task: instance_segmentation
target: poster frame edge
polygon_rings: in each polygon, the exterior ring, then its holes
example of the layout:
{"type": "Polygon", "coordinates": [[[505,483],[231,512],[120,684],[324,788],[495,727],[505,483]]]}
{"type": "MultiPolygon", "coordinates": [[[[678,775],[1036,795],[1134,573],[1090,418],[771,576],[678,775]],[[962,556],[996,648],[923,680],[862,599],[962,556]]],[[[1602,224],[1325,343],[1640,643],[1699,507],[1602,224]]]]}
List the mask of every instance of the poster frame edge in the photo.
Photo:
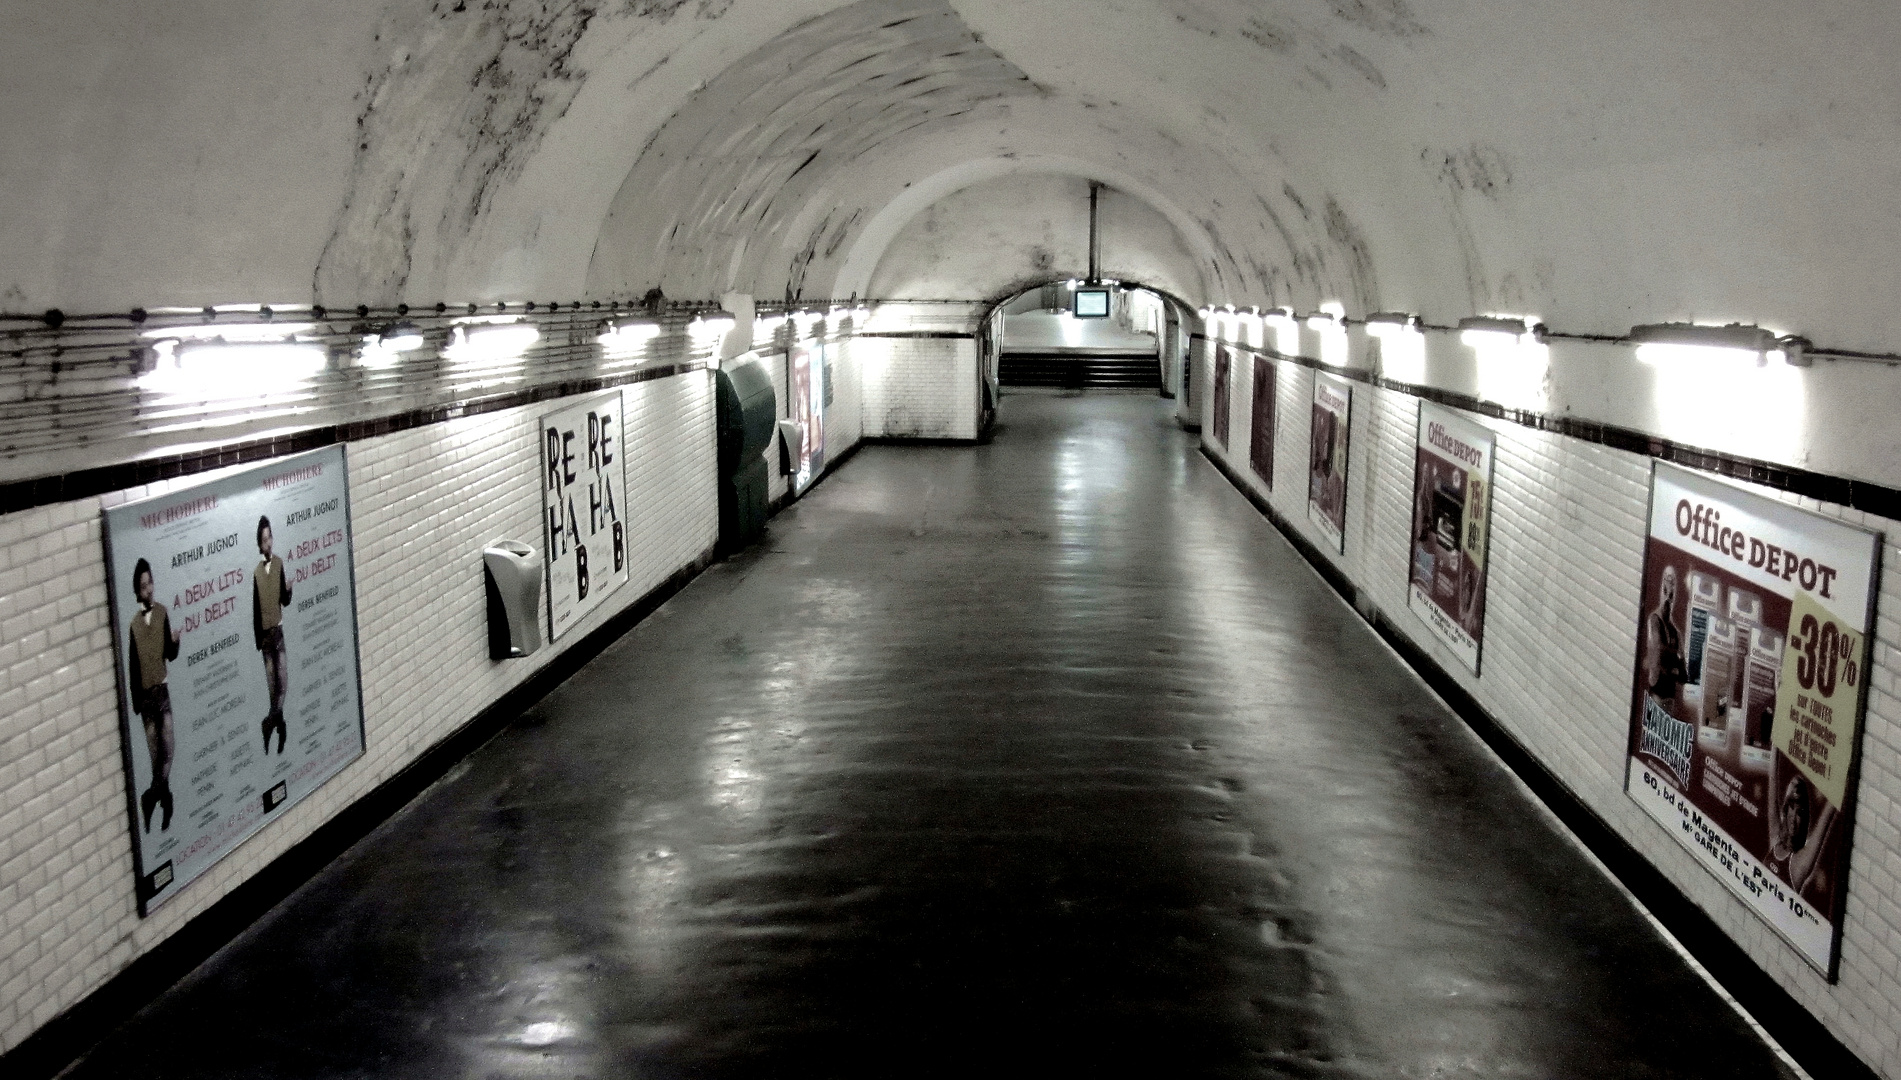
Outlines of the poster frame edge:
{"type": "MultiPolygon", "coordinates": [[[[1853,843],[1857,825],[1869,686],[1869,680],[1864,677],[1858,691],[1846,804],[1842,809],[1842,881],[1830,910],[1830,948],[1827,964],[1819,964],[1776,925],[1753,910],[1716,871],[1692,855],[1692,861],[1723,887],[1723,892],[1768,929],[1782,945],[1831,986],[1839,985],[1847,902],[1855,875],[1853,843]]],[[[1871,546],[1864,626],[1864,669],[1872,652],[1872,638],[1875,632],[1886,533],[1777,500],[1731,478],[1652,458],[1643,537],[1645,555],[1640,575],[1648,569],[1648,546],[1655,523],[1657,477],[1666,469],[1715,484],[1867,536],[1871,546]]],[[[1627,724],[1623,752],[1625,760],[1624,795],[1635,804],[1629,785],[1636,757],[1630,747],[1631,731],[1627,724]]],[[[1640,576],[1637,621],[1638,664],[1641,660],[1643,644],[1642,580],[1640,576]]],[[[1685,849],[1671,830],[1646,812],[1643,817],[1685,849]]],[[[1725,931],[1725,935],[1742,948],[1741,941],[1725,931]]],[[[1638,679],[1633,668],[1633,688],[1638,679]]]]}
{"type": "MultiPolygon", "coordinates": [[[[546,643],[551,646],[558,640],[552,575],[548,566],[554,550],[554,538],[550,530],[546,505],[546,487],[537,496],[538,511],[543,537],[542,560],[544,601],[539,605],[547,619],[546,643]]],[[[610,394],[616,398],[616,417],[621,429],[620,469],[623,501],[629,496],[626,479],[626,432],[625,401],[626,387],[618,386],[583,395],[572,395],[583,401],[603,399],[610,394]]],[[[545,477],[550,467],[544,427],[548,416],[557,415],[576,406],[567,405],[536,414],[535,419],[541,464],[537,484],[545,485],[545,477]]],[[[613,592],[631,581],[631,552],[629,552],[626,579],[616,583],[613,592]]]]}
{"type": "MultiPolygon", "coordinates": [[[[1321,380],[1332,379],[1341,384],[1346,394],[1347,406],[1344,425],[1348,434],[1348,451],[1342,477],[1345,502],[1345,509],[1350,511],[1352,500],[1350,496],[1352,479],[1352,453],[1353,383],[1334,374],[1315,370],[1315,388],[1310,400],[1308,415],[1310,426],[1309,448],[1311,453],[1313,399],[1317,399],[1321,380]]],[[[1345,556],[1347,529],[1345,525],[1346,514],[1343,513],[1342,525],[1338,532],[1337,545],[1337,554],[1345,556]]],[[[1316,520],[1310,480],[1307,513],[1310,521],[1316,520]]],[[[1418,467],[1415,460],[1415,473],[1418,467]]]]}
{"type": "Polygon", "coordinates": [[[131,739],[133,720],[129,690],[129,659],[124,634],[116,625],[119,606],[119,589],[112,548],[109,515],[113,508],[102,504],[99,513],[107,587],[106,612],[113,640],[115,698],[119,711],[121,772],[126,799],[128,833],[134,873],[133,890],[137,915],[142,921],[150,916],[152,909],[145,889],[146,869],[138,838],[140,825],[137,789],[131,739]]]}
{"type": "Polygon", "coordinates": [[[355,538],[347,443],[337,442],[305,451],[268,458],[243,467],[236,467],[168,491],[100,507],[101,533],[106,555],[108,621],[117,624],[119,592],[112,559],[110,513],[164,500],[190,490],[281,467],[302,458],[314,459],[335,449],[341,462],[348,545],[353,644],[359,721],[359,746],[355,755],[340,764],[301,798],[283,805],[286,814],[263,818],[226,848],[223,853],[158,903],[146,891],[147,872],[138,838],[140,829],[131,745],[133,726],[130,694],[126,681],[128,658],[122,654],[121,633],[113,624],[115,667],[114,678],[120,700],[122,773],[126,784],[131,846],[135,873],[134,894],[140,920],[144,920],[259,835],[367,754],[367,733],[363,702],[363,676],[354,555],[355,538]]]}
{"type": "MultiPolygon", "coordinates": [[[[1413,583],[1411,577],[1411,558],[1408,554],[1406,579],[1408,599],[1407,608],[1410,615],[1426,629],[1429,638],[1438,646],[1451,652],[1459,667],[1466,668],[1476,680],[1482,675],[1486,621],[1482,620],[1474,651],[1473,662],[1469,665],[1447,646],[1443,638],[1413,607],[1413,583]]],[[[1494,502],[1492,490],[1495,474],[1496,444],[1497,432],[1480,424],[1492,436],[1493,444],[1487,455],[1486,481],[1488,489],[1486,495],[1488,510],[1485,523],[1485,583],[1489,609],[1489,575],[1492,563],[1492,553],[1490,545],[1492,516],[1490,509],[1494,502]]],[[[1426,452],[1419,444],[1420,436],[1425,421],[1424,412],[1433,403],[1424,398],[1419,398],[1415,416],[1415,487],[1412,498],[1417,499],[1418,468],[1419,454],[1426,452]]],[[[1444,406],[1435,406],[1450,412],[1454,411],[1444,406]]]]}
{"type": "Polygon", "coordinates": [[[357,755],[340,766],[325,782],[340,776],[344,770],[367,757],[368,746],[360,615],[360,593],[355,564],[355,547],[356,535],[348,443],[340,442],[335,444],[342,462],[345,523],[348,537],[346,551],[349,556],[349,577],[352,623],[351,632],[355,663],[356,686],[358,709],[359,747],[357,755]]]}

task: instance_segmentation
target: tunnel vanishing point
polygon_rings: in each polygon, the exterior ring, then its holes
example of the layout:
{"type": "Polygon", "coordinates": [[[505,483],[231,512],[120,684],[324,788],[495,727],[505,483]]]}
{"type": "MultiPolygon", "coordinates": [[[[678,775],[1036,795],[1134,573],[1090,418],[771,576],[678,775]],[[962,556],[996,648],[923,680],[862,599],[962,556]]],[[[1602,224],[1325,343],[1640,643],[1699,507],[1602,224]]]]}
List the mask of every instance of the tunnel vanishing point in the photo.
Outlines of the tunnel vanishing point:
{"type": "Polygon", "coordinates": [[[25,1077],[873,1077],[957,1075],[1363,1077],[1901,1077],[1901,346],[1901,8],[1874,0],[1476,4],[1429,0],[351,0],[322,4],[8,0],[0,42],[8,130],[0,186],[0,1073],[25,1077]]]}

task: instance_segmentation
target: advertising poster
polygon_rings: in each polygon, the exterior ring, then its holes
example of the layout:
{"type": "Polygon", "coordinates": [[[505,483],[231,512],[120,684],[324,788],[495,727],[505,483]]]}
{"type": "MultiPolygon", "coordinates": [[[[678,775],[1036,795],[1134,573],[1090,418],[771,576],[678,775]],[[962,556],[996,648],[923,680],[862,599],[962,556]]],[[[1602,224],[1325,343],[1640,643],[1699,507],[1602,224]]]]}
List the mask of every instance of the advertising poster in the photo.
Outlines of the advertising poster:
{"type": "Polygon", "coordinates": [[[1412,530],[1412,554],[1408,605],[1475,675],[1479,670],[1485,605],[1492,469],[1496,439],[1491,431],[1429,402],[1421,402],[1418,422],[1412,530]]]}
{"type": "Polygon", "coordinates": [[[1255,356],[1253,374],[1252,425],[1250,455],[1251,466],[1272,491],[1274,475],[1274,453],[1277,389],[1276,365],[1264,357],[1255,356]]]}
{"type": "Polygon", "coordinates": [[[1213,431],[1216,440],[1225,451],[1229,445],[1231,414],[1230,399],[1231,353],[1225,345],[1217,345],[1215,351],[1211,400],[1213,431]]]}
{"type": "Polygon", "coordinates": [[[791,354],[790,374],[792,383],[789,395],[793,409],[793,419],[797,422],[802,436],[793,483],[794,491],[802,491],[822,472],[825,458],[824,424],[825,402],[825,345],[819,344],[809,348],[795,348],[791,354]]]}
{"type": "Polygon", "coordinates": [[[1340,552],[1344,553],[1344,541],[1352,386],[1348,381],[1317,373],[1314,386],[1310,446],[1308,517],[1340,552]]]}
{"type": "Polygon", "coordinates": [[[142,917],[163,904],[250,836],[364,754],[350,514],[344,449],[333,446],[155,498],[113,507],[103,515],[138,905],[142,917]]]}
{"type": "Polygon", "coordinates": [[[1631,715],[1626,792],[1821,972],[1833,978],[1844,900],[1851,789],[1862,712],[1880,537],[1699,474],[1658,462],[1654,467],[1631,715]]]}
{"type": "Polygon", "coordinates": [[[544,525],[551,641],[558,640],[630,579],[627,543],[622,398],[619,390],[601,394],[542,418],[542,484],[544,491],[544,525]]]}

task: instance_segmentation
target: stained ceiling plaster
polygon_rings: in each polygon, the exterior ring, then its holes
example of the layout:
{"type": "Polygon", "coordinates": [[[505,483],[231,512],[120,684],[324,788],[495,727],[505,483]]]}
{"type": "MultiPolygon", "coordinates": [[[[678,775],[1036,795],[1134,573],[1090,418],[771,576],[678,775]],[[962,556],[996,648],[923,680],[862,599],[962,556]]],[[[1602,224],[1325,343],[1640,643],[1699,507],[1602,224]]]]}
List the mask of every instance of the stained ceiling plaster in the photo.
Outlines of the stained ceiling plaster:
{"type": "Polygon", "coordinates": [[[1539,1],[1502,7],[1469,0],[833,0],[336,0],[323,6],[180,0],[159,10],[133,0],[1,1],[0,69],[11,137],[0,146],[0,308],[77,310],[237,301],[349,303],[624,294],[660,285],[673,295],[841,291],[922,206],[904,194],[980,164],[1120,179],[1169,219],[1200,263],[1200,300],[1403,308],[1446,319],[1479,310],[1527,310],[1573,330],[1617,332],[1636,320],[1745,318],[1807,331],[1847,347],[1888,348],[1901,338],[1892,255],[1901,233],[1901,75],[1887,59],[1901,43],[1901,9],[1883,0],[1539,1]]]}

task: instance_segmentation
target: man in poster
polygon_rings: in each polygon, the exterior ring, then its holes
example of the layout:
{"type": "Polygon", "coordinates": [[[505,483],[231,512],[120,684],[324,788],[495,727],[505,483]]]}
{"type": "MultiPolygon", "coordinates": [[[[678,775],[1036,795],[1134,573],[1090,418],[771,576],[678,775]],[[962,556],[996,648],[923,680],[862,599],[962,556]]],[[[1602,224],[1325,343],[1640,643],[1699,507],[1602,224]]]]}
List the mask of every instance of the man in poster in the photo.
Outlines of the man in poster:
{"type": "Polygon", "coordinates": [[[154,808],[163,807],[161,833],[170,829],[175,803],[169,784],[170,768],[174,753],[173,718],[168,684],[168,663],[178,658],[182,632],[172,627],[167,609],[154,600],[155,586],[150,562],[141,557],[134,566],[133,590],[141,611],[130,621],[129,636],[132,646],[127,652],[134,710],[142,721],[151,765],[151,783],[139,799],[145,830],[149,834],[154,808]]]}
{"type": "Polygon", "coordinates": [[[104,511],[105,542],[120,680],[122,751],[139,911],[147,915],[363,753],[363,737],[345,451],[336,446],[213,477],[104,511]],[[297,739],[289,739],[288,719],[298,717],[297,739]],[[298,656],[298,675],[291,678],[289,652],[298,656]]]}
{"type": "Polygon", "coordinates": [[[1666,567],[1662,575],[1657,606],[1646,619],[1646,642],[1648,657],[1646,668],[1649,693],[1665,708],[1673,708],[1676,704],[1681,686],[1686,680],[1686,668],[1682,648],[1682,636],[1674,614],[1677,588],[1675,567],[1666,567]]]}
{"type": "Polygon", "coordinates": [[[256,544],[262,558],[253,573],[252,606],[253,640],[263,659],[270,709],[261,724],[265,754],[270,754],[270,735],[276,731],[279,754],[283,752],[287,734],[283,705],[289,689],[288,676],[289,672],[283,628],[283,612],[292,599],[291,587],[286,577],[282,560],[273,553],[274,535],[268,516],[260,516],[256,530],[256,544]]]}

